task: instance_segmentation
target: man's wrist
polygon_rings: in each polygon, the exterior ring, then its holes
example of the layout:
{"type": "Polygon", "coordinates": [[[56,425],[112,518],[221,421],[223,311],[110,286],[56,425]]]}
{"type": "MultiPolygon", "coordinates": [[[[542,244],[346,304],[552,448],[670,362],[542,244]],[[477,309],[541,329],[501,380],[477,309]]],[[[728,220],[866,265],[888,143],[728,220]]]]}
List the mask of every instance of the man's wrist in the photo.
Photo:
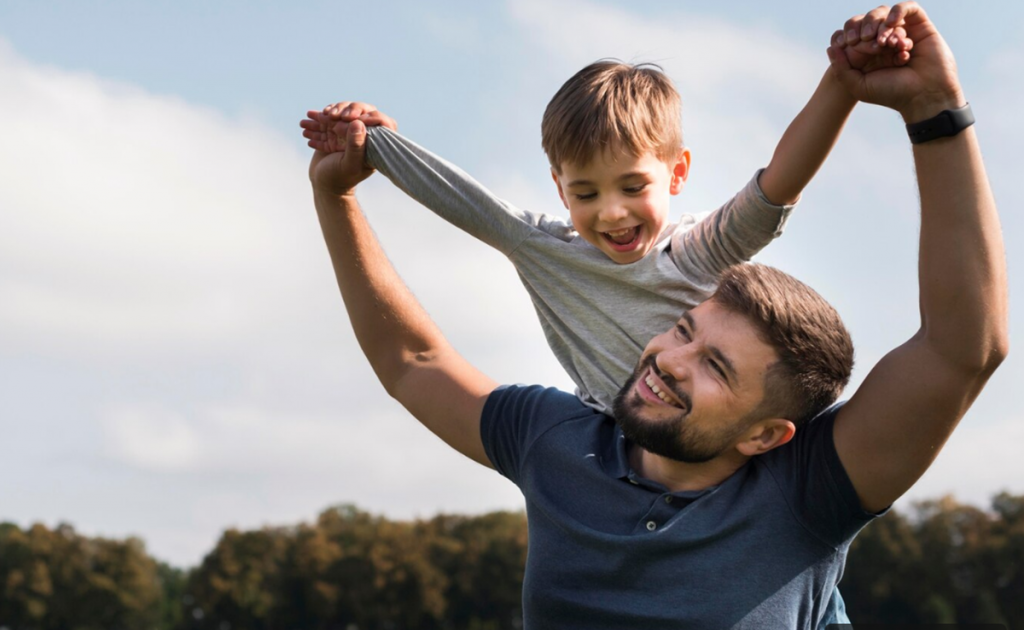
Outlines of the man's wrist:
{"type": "Polygon", "coordinates": [[[933,95],[923,95],[913,101],[906,107],[898,111],[907,125],[915,124],[932,118],[947,110],[953,110],[960,109],[968,104],[961,90],[953,92],[933,95]]]}
{"type": "Polygon", "coordinates": [[[339,191],[323,188],[314,187],[314,200],[318,202],[318,205],[325,204],[342,209],[351,208],[358,208],[358,203],[356,197],[356,189],[352,188],[346,191],[339,191]]]}

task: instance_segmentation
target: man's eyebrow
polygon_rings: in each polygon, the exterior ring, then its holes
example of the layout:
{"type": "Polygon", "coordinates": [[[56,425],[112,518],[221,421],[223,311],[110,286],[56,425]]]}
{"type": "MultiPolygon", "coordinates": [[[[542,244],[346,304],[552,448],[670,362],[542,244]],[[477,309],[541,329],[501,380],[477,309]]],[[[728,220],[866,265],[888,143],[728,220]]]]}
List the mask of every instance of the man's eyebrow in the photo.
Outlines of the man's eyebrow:
{"type": "MultiPolygon", "coordinates": [[[[616,178],[616,181],[621,181],[630,179],[636,177],[645,176],[649,173],[641,170],[639,171],[632,171],[621,175],[616,178]]],[[[568,187],[579,186],[590,186],[594,185],[592,181],[584,179],[578,179],[570,181],[566,186],[568,187]]]]}
{"type": "MultiPolygon", "coordinates": [[[[738,386],[740,380],[737,372],[731,360],[726,355],[722,353],[720,349],[712,345],[707,345],[707,350],[714,358],[720,362],[725,369],[730,380],[734,381],[738,386]]],[[[686,321],[692,332],[696,335],[697,329],[697,324],[688,310],[682,314],[682,318],[686,321]]]]}

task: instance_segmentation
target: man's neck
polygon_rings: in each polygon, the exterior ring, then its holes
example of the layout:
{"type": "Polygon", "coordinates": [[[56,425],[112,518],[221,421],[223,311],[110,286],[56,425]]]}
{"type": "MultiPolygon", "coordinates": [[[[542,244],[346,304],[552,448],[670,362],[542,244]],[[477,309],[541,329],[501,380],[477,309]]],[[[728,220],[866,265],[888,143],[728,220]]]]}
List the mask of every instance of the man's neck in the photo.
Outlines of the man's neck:
{"type": "Polygon", "coordinates": [[[702,490],[720,484],[733,474],[748,461],[748,457],[734,450],[730,450],[707,462],[695,464],[675,461],[652,453],[632,443],[628,457],[631,468],[642,477],[661,484],[673,492],[702,490]]]}

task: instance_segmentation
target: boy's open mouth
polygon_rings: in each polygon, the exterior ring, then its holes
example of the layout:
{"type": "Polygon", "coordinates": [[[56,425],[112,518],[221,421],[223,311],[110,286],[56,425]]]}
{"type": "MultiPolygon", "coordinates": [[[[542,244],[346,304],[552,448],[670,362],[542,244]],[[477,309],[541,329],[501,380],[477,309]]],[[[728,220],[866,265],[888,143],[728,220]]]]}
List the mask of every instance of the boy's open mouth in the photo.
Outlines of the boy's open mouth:
{"type": "Polygon", "coordinates": [[[630,251],[638,242],[642,226],[639,225],[634,227],[600,233],[616,251],[630,251]]]}

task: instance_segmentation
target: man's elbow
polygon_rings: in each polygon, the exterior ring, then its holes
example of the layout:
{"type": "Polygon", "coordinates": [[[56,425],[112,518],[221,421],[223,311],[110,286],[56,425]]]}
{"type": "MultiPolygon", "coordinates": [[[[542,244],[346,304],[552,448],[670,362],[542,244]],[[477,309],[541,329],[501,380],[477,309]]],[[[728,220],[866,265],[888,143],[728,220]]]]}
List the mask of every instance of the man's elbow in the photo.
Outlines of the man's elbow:
{"type": "Polygon", "coordinates": [[[1008,357],[1010,344],[1008,331],[1004,327],[995,337],[992,343],[988,361],[987,370],[989,374],[993,373],[1003,362],[1008,357]]]}
{"type": "Polygon", "coordinates": [[[404,387],[410,375],[417,370],[428,366],[436,361],[441,353],[440,349],[434,349],[419,351],[407,350],[386,365],[375,366],[375,372],[388,395],[399,402],[405,404],[404,398],[408,388],[404,387]]]}

